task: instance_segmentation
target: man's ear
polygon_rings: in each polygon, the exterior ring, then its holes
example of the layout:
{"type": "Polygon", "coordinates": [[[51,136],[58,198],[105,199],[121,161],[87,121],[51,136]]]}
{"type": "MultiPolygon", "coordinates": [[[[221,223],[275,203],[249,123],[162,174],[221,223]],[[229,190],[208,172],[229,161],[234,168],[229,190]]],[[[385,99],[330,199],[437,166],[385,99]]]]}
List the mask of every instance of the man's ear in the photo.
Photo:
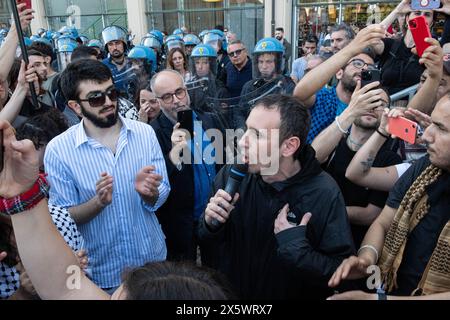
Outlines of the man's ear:
{"type": "Polygon", "coordinates": [[[82,117],[81,107],[77,101],[73,100],[69,100],[67,103],[67,104],[71,110],[72,110],[80,117],[82,117]]]}
{"type": "Polygon", "coordinates": [[[344,72],[343,68],[342,70],[341,68],[336,74],[336,78],[339,80],[341,80],[343,76],[344,72]]]}
{"type": "Polygon", "coordinates": [[[301,142],[299,138],[294,136],[284,141],[281,150],[281,154],[282,156],[287,158],[293,156],[299,149],[301,145],[301,142]]]}

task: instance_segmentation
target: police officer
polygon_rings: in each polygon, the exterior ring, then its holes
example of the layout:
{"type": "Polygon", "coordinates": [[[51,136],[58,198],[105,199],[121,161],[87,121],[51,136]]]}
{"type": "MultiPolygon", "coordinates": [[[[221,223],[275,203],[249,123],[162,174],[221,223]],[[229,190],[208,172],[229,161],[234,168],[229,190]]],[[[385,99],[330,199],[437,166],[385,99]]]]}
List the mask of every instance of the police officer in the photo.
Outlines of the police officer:
{"type": "Polygon", "coordinates": [[[217,54],[214,48],[207,44],[198,44],[192,51],[190,58],[190,72],[192,77],[188,85],[189,94],[192,102],[191,106],[194,110],[202,112],[212,112],[217,110],[216,105],[217,100],[226,96],[226,91],[224,85],[216,78],[217,66],[217,54]]]}
{"type": "Polygon", "coordinates": [[[148,86],[150,80],[156,71],[157,63],[157,58],[155,52],[151,49],[145,46],[138,45],[140,46],[136,46],[129,52],[128,57],[135,69],[136,76],[135,81],[129,83],[128,90],[129,96],[133,96],[134,99],[131,101],[136,105],[138,105],[139,93],[140,89],[148,86]]]}
{"type": "Polygon", "coordinates": [[[243,87],[241,94],[242,99],[241,102],[253,104],[260,98],[269,94],[292,94],[295,87],[295,84],[290,77],[283,75],[284,65],[284,48],[280,42],[274,38],[264,38],[256,44],[253,54],[253,80],[246,83],[243,87]]]}
{"type": "Polygon", "coordinates": [[[214,30],[210,30],[204,34],[203,43],[211,45],[216,51],[218,56],[217,61],[218,62],[217,77],[219,80],[224,78],[222,74],[224,71],[226,64],[231,63],[227,53],[227,44],[225,35],[223,31],[216,29],[212,29],[214,30]]]}
{"type": "Polygon", "coordinates": [[[57,38],[56,43],[57,57],[58,65],[58,69],[61,73],[71,61],[71,56],[73,52],[78,45],[75,39],[70,35],[66,34],[61,36],[57,38]]]}
{"type": "Polygon", "coordinates": [[[201,43],[201,42],[199,38],[196,35],[192,34],[188,34],[183,38],[185,45],[185,52],[188,57],[190,57],[193,49],[195,49],[193,48],[201,43]]]}
{"type": "Polygon", "coordinates": [[[163,50],[163,37],[161,33],[160,37],[156,32],[158,30],[154,30],[149,33],[144,37],[141,40],[141,41],[140,45],[151,49],[155,52],[157,60],[156,70],[159,71],[165,69],[164,57],[163,50]]]}
{"type": "Polygon", "coordinates": [[[130,98],[127,93],[128,86],[130,82],[135,81],[136,76],[131,61],[128,60],[126,56],[127,46],[127,32],[122,28],[118,26],[109,26],[103,30],[102,35],[103,41],[105,44],[105,50],[110,56],[102,61],[104,64],[109,67],[112,72],[115,85],[117,89],[123,97],[130,98]]]}

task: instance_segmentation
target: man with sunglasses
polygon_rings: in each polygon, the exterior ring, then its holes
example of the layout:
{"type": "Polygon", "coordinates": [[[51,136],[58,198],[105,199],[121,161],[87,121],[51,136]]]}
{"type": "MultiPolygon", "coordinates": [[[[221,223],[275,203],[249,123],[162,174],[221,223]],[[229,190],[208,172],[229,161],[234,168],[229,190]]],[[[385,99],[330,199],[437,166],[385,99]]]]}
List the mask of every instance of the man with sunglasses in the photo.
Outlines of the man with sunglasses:
{"type": "Polygon", "coordinates": [[[353,41],[330,58],[306,74],[297,85],[294,91],[294,95],[302,101],[311,111],[311,128],[307,139],[307,143],[311,143],[317,135],[330,125],[347,107],[363,71],[375,67],[373,58],[367,52],[367,48],[376,43],[385,37],[385,31],[383,27],[379,25],[372,25],[362,30],[361,30],[353,41]],[[337,85],[331,88],[324,87],[335,74],[339,81],[337,85]]]}
{"type": "Polygon", "coordinates": [[[151,81],[151,88],[160,102],[162,112],[158,118],[150,124],[156,133],[164,155],[172,192],[164,205],[158,210],[157,214],[165,235],[168,252],[168,260],[197,260],[197,247],[199,244],[203,263],[210,263],[204,260],[207,249],[206,244],[200,244],[197,239],[196,231],[199,219],[209,200],[212,183],[223,162],[219,160],[222,153],[222,145],[220,150],[217,149],[217,139],[224,136],[219,120],[215,114],[197,111],[192,113],[192,125],[194,137],[188,137],[186,131],[180,129],[178,121],[178,112],[191,110],[191,100],[182,77],[174,70],[165,70],[155,75],[151,81]],[[184,159],[191,159],[182,163],[179,155],[182,149],[184,159]],[[219,129],[213,134],[211,129],[219,129]],[[210,140],[214,134],[214,143],[210,140]],[[215,136],[220,133],[220,137],[215,136]]]}
{"type": "Polygon", "coordinates": [[[82,122],[51,141],[46,150],[44,161],[49,180],[52,185],[49,202],[68,209],[86,242],[86,248],[89,253],[93,281],[102,288],[111,291],[121,284],[121,274],[126,267],[142,265],[148,262],[166,260],[166,247],[163,234],[155,212],[167,199],[170,189],[164,159],[154,131],[146,124],[126,119],[119,115],[118,93],[114,86],[112,74],[108,67],[98,61],[87,59],[70,63],[61,76],[60,82],[63,93],[67,100],[68,106],[83,117],[82,122]]]}
{"type": "Polygon", "coordinates": [[[246,83],[252,79],[252,62],[248,55],[247,49],[243,43],[239,40],[236,40],[229,43],[227,50],[231,63],[228,63],[225,67],[224,77],[220,80],[224,83],[227,90],[229,98],[239,97],[241,93],[243,87],[246,83]]]}

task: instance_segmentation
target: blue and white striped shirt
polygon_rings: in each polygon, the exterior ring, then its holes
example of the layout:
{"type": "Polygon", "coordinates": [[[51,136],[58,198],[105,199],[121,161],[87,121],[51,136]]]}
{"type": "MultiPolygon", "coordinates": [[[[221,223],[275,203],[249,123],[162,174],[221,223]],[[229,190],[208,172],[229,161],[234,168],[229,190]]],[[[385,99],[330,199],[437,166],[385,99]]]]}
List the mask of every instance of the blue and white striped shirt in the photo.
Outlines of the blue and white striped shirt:
{"type": "Polygon", "coordinates": [[[148,262],[165,260],[167,252],[164,235],[154,212],[166,201],[170,191],[170,187],[165,163],[160,146],[153,129],[145,124],[119,117],[123,125],[118,140],[116,154],[95,140],[87,136],[82,122],[54,139],[47,146],[44,161],[45,167],[51,187],[49,203],[66,208],[77,206],[87,202],[96,195],[96,183],[103,171],[114,177],[112,203],[90,222],[78,226],[84,239],[89,258],[93,281],[102,288],[111,288],[119,286],[121,282],[121,274],[125,268],[139,266],[148,262]],[[157,173],[164,177],[159,189],[159,198],[155,206],[151,207],[145,203],[135,189],[136,175],[144,166],[155,165],[157,173]]]}

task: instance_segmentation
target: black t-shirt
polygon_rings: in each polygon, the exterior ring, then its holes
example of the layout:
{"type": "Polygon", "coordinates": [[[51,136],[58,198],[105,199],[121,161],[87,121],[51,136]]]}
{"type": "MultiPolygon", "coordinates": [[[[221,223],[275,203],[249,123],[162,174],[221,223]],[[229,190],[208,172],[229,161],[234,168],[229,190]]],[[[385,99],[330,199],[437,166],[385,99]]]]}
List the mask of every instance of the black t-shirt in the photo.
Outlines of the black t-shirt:
{"type": "MultiPolygon", "coordinates": [[[[437,181],[426,189],[429,198],[428,202],[431,208],[430,210],[411,233],[407,241],[402,262],[398,271],[397,276],[398,289],[392,294],[399,295],[410,295],[416,289],[437,242],[443,228],[450,218],[450,176],[447,171],[437,179],[437,181]]],[[[397,210],[404,196],[413,183],[430,164],[429,157],[427,156],[416,161],[412,167],[401,177],[391,192],[386,205],[397,210]]]]}
{"type": "Polygon", "coordinates": [[[387,87],[390,95],[391,95],[404,89],[419,83],[421,75],[425,69],[422,65],[419,64],[418,56],[412,54],[411,49],[406,47],[403,40],[396,40],[387,38],[383,40],[385,48],[380,58],[380,64],[382,72],[381,77],[383,86],[387,87]]]}
{"type": "MultiPolygon", "coordinates": [[[[388,197],[388,193],[369,189],[355,184],[346,178],[345,175],[347,168],[356,153],[347,146],[346,138],[343,138],[335,150],[335,153],[324,169],[336,180],[343,194],[346,206],[350,206],[365,207],[372,204],[380,208],[383,208],[388,197]]],[[[374,161],[373,167],[385,167],[401,163],[401,159],[397,154],[383,146],[378,153],[374,161]]],[[[356,248],[358,249],[368,229],[368,226],[361,226],[352,224],[351,227],[356,248]]]]}

